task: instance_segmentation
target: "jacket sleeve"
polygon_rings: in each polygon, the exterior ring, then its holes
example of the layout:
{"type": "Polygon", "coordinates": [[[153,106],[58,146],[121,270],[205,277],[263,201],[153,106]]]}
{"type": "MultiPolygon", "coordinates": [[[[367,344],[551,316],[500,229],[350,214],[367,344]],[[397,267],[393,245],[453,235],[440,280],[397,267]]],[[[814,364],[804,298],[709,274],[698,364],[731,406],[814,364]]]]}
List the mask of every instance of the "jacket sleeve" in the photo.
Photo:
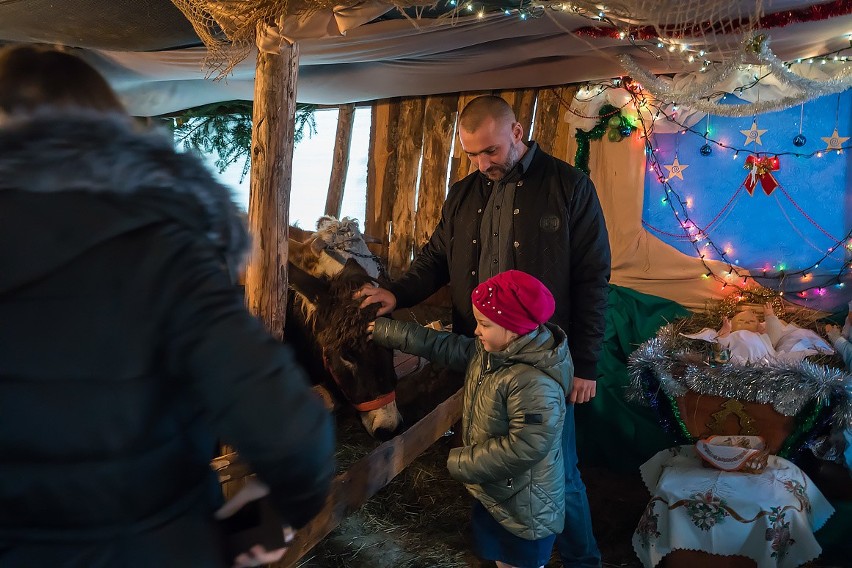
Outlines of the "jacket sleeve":
{"type": "Polygon", "coordinates": [[[833,343],[834,347],[838,353],[843,359],[847,371],[852,372],[852,343],[843,336],[841,334],[833,343]]]}
{"type": "Polygon", "coordinates": [[[597,363],[601,353],[606,322],[611,264],[611,256],[608,234],[602,209],[594,186],[588,178],[583,176],[576,186],[569,207],[570,222],[571,276],[569,296],[571,320],[567,329],[568,341],[575,367],[575,376],[590,380],[597,379],[597,363]]]}
{"type": "Polygon", "coordinates": [[[479,484],[513,477],[522,473],[544,458],[562,432],[560,425],[565,413],[565,393],[554,380],[535,370],[519,374],[510,381],[505,395],[509,430],[508,435],[489,439],[483,443],[451,449],[447,464],[451,476],[461,482],[479,484]]]}
{"type": "Polygon", "coordinates": [[[332,418],[310,387],[305,373],[295,362],[290,348],[274,340],[257,320],[248,313],[214,253],[208,248],[192,242],[168,260],[169,272],[161,292],[171,299],[166,325],[165,350],[173,375],[187,379],[189,391],[200,404],[214,432],[225,442],[233,445],[270,489],[270,495],[283,520],[296,528],[303,526],[322,508],[334,473],[334,427],[332,418]]]}
{"type": "Polygon", "coordinates": [[[405,274],[387,287],[393,293],[397,301],[397,308],[404,308],[413,306],[423,301],[449,282],[448,250],[450,245],[452,216],[448,211],[449,199],[443,205],[441,219],[428,241],[405,274]]]}
{"type": "Polygon", "coordinates": [[[459,372],[464,372],[470,360],[475,354],[476,347],[475,340],[458,334],[439,331],[424,327],[413,322],[403,322],[386,318],[377,318],[373,334],[373,340],[380,345],[427,358],[434,364],[459,372]]]}

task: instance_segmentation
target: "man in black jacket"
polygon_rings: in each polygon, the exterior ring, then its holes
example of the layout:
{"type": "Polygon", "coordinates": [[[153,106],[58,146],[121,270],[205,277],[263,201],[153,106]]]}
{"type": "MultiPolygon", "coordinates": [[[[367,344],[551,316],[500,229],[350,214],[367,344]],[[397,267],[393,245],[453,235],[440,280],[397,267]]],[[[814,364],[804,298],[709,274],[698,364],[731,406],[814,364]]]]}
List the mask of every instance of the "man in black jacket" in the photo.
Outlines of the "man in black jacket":
{"type": "MultiPolygon", "coordinates": [[[[478,170],[453,185],[443,207],[441,221],[409,270],[387,289],[365,288],[358,293],[365,296],[362,306],[381,302],[380,315],[419,303],[449,282],[453,313],[453,331],[472,336],[476,324],[469,299],[475,286],[493,275],[514,268],[534,275],[549,288],[557,302],[553,321],[566,331],[575,369],[570,403],[586,403],[596,395],[596,368],[604,334],[610,266],[610,250],[603,213],[592,181],[576,168],[543,152],[534,142],[524,143],[523,129],[507,102],[496,96],[482,96],[470,102],[459,117],[459,136],[462,147],[478,170]]],[[[577,466],[573,408],[570,404],[563,432],[563,452],[566,474],[566,524],[556,543],[565,566],[577,567],[600,566],[600,555],[592,531],[587,497],[577,466]]]]}

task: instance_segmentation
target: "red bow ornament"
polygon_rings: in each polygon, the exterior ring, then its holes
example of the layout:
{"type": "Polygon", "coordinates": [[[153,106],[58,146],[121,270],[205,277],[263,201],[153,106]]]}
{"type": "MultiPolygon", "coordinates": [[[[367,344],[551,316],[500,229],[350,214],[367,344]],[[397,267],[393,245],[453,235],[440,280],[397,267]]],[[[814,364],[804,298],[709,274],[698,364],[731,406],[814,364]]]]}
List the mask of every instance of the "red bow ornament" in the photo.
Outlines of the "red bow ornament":
{"type": "Polygon", "coordinates": [[[754,190],[759,180],[766,195],[770,195],[779,184],[775,179],[771,172],[776,171],[780,169],[780,163],[777,156],[764,158],[754,155],[749,155],[745,162],[744,168],[750,171],[744,182],[749,195],[753,195],[754,190]]]}

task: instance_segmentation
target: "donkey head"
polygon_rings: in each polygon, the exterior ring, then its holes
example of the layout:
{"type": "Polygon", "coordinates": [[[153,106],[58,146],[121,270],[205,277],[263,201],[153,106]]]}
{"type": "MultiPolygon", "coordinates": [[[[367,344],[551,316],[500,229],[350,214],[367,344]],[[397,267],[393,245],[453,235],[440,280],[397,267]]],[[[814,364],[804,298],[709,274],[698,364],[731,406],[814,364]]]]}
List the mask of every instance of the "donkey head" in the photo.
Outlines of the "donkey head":
{"type": "MultiPolygon", "coordinates": [[[[401,425],[402,420],[395,403],[396,374],[394,370],[392,352],[369,341],[366,330],[367,324],[376,317],[377,306],[361,310],[359,300],[353,299],[354,292],[364,285],[374,281],[354,259],[349,259],[337,273],[331,277],[314,275],[295,264],[296,258],[289,265],[290,285],[298,294],[307,323],[323,359],[323,365],[344,397],[360,412],[362,422],[370,433],[380,439],[387,439],[396,434],[401,425]]],[[[310,260],[310,254],[303,249],[301,261],[310,260]]],[[[291,254],[295,252],[291,243],[291,254]]]]}

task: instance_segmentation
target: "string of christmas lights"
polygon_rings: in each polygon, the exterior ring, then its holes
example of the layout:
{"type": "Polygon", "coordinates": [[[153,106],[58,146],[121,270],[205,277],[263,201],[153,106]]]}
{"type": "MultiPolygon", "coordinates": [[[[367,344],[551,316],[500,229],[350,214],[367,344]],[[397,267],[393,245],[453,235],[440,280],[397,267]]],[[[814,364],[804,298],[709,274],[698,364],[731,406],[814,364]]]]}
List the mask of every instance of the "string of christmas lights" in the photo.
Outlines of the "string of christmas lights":
{"type": "MultiPolygon", "coordinates": [[[[791,151],[755,151],[747,148],[725,143],[710,136],[709,127],[701,131],[693,126],[689,126],[678,120],[676,114],[677,108],[671,113],[665,112],[664,105],[655,102],[651,99],[646,99],[643,105],[658,110],[654,120],[662,119],[678,126],[681,134],[691,133],[704,138],[707,144],[712,144],[720,148],[734,151],[733,159],[737,159],[740,154],[767,155],[777,157],[783,157],[788,156],[807,159],[812,158],[821,158],[830,150],[820,149],[806,153],[791,151]]],[[[852,142],[829,151],[840,153],[846,149],[852,149],[852,142]]]]}
{"type": "MultiPolygon", "coordinates": [[[[677,31],[679,36],[698,36],[708,34],[733,34],[750,29],[768,29],[786,26],[795,23],[801,23],[817,21],[852,14],[852,5],[846,0],[834,0],[829,2],[791,10],[790,9],[763,15],[755,21],[744,19],[726,22],[718,21],[711,21],[695,23],[688,27],[681,26],[677,31]]],[[[659,39],[660,32],[666,32],[666,27],[649,26],[631,26],[626,29],[612,28],[605,28],[594,26],[574,30],[574,34],[597,38],[606,37],[615,38],[624,33],[642,39],[659,39]]],[[[568,6],[575,5],[568,2],[568,6]]]]}
{"type": "MultiPolygon", "coordinates": [[[[841,239],[836,239],[823,229],[782,189],[782,192],[800,213],[832,240],[832,246],[815,262],[804,268],[792,271],[788,271],[783,263],[779,263],[776,270],[772,270],[767,265],[758,276],[738,266],[728,258],[728,250],[721,248],[713,242],[708,233],[710,224],[703,228],[690,217],[688,204],[672,186],[663,172],[652,143],[653,124],[660,114],[664,114],[662,108],[657,105],[656,114],[649,127],[644,116],[640,112],[639,121],[647,154],[651,164],[649,170],[655,172],[664,189],[663,203],[668,204],[682,231],[684,240],[689,240],[706,271],[703,276],[707,278],[712,278],[721,284],[723,289],[732,288],[743,292],[747,291],[749,279],[758,283],[776,281],[779,289],[779,294],[783,295],[785,287],[797,288],[791,292],[800,298],[807,298],[807,293],[813,289],[817,295],[824,296],[826,287],[832,285],[843,287],[843,277],[850,272],[850,264],[845,258],[841,260],[841,265],[835,276],[828,275],[812,285],[807,283],[814,281],[813,272],[822,262],[831,257],[837,251],[852,247],[852,229],[841,239]],[[728,264],[728,270],[718,275],[708,262],[708,253],[701,249],[711,249],[723,263],[728,264]],[[790,286],[790,281],[797,278],[804,285],[790,286]],[[697,244],[703,241],[703,245],[697,244]]],[[[634,100],[634,106],[640,107],[640,101],[645,97],[640,88],[637,92],[631,93],[634,100]]],[[[716,221],[728,206],[727,203],[711,223],[716,221]]],[[[737,189],[737,193],[742,190],[742,185],[737,189]]]]}

